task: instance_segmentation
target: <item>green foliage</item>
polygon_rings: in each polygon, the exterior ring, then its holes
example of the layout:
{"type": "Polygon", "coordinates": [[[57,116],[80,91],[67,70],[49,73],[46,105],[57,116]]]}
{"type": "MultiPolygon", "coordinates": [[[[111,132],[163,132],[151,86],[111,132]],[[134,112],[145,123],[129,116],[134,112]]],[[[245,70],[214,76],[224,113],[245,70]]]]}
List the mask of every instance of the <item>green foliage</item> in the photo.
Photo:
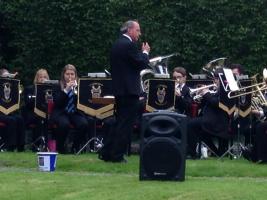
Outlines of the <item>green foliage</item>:
{"type": "Polygon", "coordinates": [[[109,51],[112,43],[118,35],[121,24],[128,19],[138,19],[141,25],[142,33],[141,41],[148,41],[152,49],[151,56],[165,55],[170,53],[177,52],[178,56],[171,59],[170,68],[180,65],[185,66],[190,72],[198,72],[202,66],[212,59],[220,57],[228,57],[232,62],[242,64],[252,73],[258,72],[266,65],[267,55],[267,3],[263,0],[238,0],[234,1],[228,0],[219,0],[215,1],[205,0],[170,0],[166,1],[160,0],[130,0],[126,1],[116,0],[44,0],[40,1],[24,0],[1,0],[0,5],[0,31],[4,30],[9,37],[0,40],[0,64],[9,66],[9,68],[20,72],[22,79],[27,82],[32,82],[31,78],[38,67],[46,67],[53,78],[58,78],[61,70],[65,64],[71,63],[77,66],[80,74],[96,71],[101,71],[105,68],[109,68],[109,51]]]}

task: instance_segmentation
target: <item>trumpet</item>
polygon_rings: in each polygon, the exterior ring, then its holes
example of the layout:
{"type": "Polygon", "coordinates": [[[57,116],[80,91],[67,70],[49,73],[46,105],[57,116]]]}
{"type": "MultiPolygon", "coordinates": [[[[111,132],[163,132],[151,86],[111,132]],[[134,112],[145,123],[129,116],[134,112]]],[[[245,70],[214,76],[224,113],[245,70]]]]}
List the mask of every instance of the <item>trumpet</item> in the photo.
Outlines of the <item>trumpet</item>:
{"type": "Polygon", "coordinates": [[[78,85],[76,79],[75,82],[74,86],[72,86],[72,89],[75,95],[79,94],[78,93],[78,85]]]}
{"type": "Polygon", "coordinates": [[[195,102],[197,102],[201,101],[201,100],[203,96],[202,94],[197,94],[201,91],[205,89],[209,89],[209,93],[212,93],[213,94],[217,92],[216,89],[217,89],[217,85],[215,83],[213,84],[207,85],[197,88],[193,89],[189,88],[189,92],[191,97],[192,97],[195,102]]]}
{"type": "MultiPolygon", "coordinates": [[[[189,88],[189,90],[190,96],[194,96],[195,95],[202,90],[211,88],[215,89],[213,88],[217,88],[217,86],[214,82],[214,84],[207,85],[197,88],[193,89],[189,88]]],[[[210,91],[212,91],[211,89],[210,91]]],[[[214,93],[213,91],[212,93],[214,93]]]]}

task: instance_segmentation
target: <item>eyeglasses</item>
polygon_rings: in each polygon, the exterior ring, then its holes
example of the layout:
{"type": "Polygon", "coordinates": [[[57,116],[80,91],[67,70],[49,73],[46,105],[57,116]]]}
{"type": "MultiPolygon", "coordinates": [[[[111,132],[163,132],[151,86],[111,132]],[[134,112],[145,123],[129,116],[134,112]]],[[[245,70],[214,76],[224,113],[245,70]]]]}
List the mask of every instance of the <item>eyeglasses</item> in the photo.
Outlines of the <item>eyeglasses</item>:
{"type": "Polygon", "coordinates": [[[174,80],[183,78],[183,76],[173,76],[173,78],[174,80]]]}

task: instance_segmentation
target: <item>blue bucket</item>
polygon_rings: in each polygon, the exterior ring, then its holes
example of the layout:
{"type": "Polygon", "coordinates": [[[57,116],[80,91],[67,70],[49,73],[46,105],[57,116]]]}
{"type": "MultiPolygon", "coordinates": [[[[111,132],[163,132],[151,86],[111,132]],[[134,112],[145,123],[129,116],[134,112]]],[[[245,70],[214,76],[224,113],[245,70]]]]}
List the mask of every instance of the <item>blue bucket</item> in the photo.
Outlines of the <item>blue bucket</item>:
{"type": "Polygon", "coordinates": [[[56,171],[55,170],[56,166],[57,154],[59,153],[53,152],[39,152],[37,153],[38,157],[38,163],[39,171],[50,172],[56,171]]]}

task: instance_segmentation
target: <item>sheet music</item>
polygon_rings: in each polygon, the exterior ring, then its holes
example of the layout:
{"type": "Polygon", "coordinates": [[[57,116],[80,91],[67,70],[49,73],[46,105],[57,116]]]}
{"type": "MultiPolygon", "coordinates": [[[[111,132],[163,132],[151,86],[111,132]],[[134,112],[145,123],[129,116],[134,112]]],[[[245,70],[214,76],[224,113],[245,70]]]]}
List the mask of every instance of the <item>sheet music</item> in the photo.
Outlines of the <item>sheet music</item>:
{"type": "Polygon", "coordinates": [[[230,90],[233,91],[238,91],[239,89],[239,87],[236,80],[235,79],[233,73],[231,69],[228,69],[224,68],[223,70],[227,81],[229,85],[230,90]]]}

